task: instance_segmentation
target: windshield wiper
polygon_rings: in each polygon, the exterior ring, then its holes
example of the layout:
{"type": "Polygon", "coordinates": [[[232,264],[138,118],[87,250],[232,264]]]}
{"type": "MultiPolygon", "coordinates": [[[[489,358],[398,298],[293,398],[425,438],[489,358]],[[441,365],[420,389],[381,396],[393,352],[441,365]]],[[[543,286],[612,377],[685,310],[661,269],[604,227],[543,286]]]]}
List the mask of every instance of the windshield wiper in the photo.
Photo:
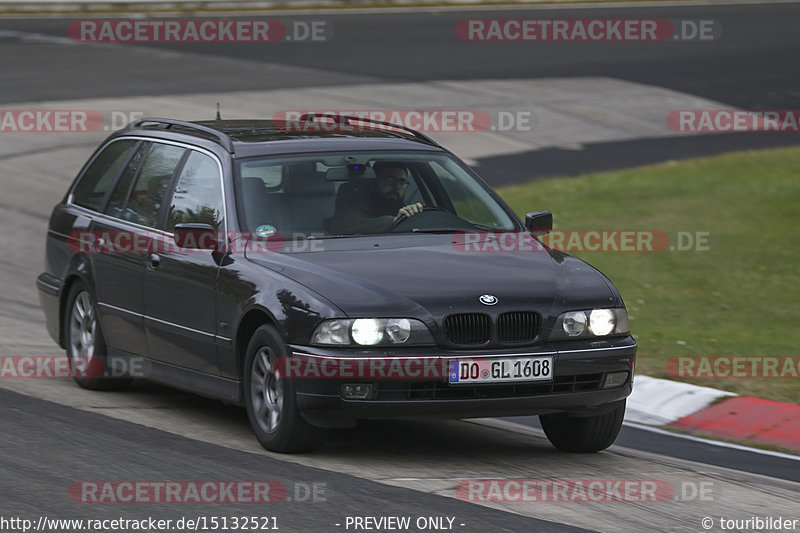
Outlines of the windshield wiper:
{"type": "Polygon", "coordinates": [[[400,233],[444,233],[467,232],[472,230],[468,228],[414,228],[410,231],[400,233]]]}
{"type": "Polygon", "coordinates": [[[494,228],[475,224],[474,227],[468,228],[414,228],[408,232],[402,232],[405,233],[482,233],[487,232],[498,233],[515,232],[520,230],[514,229],[508,229],[494,228]]]}
{"type": "Polygon", "coordinates": [[[479,224],[474,224],[472,230],[488,231],[495,232],[514,232],[519,231],[517,228],[512,229],[501,228],[495,227],[487,226],[479,224]]]}

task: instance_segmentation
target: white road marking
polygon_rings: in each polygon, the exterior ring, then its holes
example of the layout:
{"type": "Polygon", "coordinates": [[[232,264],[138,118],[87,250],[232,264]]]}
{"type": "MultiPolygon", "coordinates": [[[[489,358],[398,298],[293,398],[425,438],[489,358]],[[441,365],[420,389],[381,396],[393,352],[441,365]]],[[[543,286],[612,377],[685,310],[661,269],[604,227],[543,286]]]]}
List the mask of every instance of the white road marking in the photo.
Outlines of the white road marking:
{"type": "Polygon", "coordinates": [[[17,39],[22,42],[42,42],[60,44],[66,44],[74,45],[79,44],[67,37],[62,37],[36,33],[7,30],[0,30],[0,39],[7,38],[17,39]]]}
{"type": "Polygon", "coordinates": [[[755,453],[763,455],[798,461],[800,461],[800,456],[774,451],[750,447],[729,442],[713,440],[677,432],[665,430],[660,428],[632,422],[624,422],[624,425],[638,429],[654,433],[706,444],[726,448],[733,449],[755,453]]]}

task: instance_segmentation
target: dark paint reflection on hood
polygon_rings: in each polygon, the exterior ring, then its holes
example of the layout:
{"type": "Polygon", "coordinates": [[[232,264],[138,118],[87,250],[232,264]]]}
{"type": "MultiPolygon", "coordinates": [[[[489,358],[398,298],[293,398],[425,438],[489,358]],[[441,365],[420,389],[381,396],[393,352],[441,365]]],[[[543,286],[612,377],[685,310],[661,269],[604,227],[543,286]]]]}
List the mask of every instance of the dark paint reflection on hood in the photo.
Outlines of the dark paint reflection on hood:
{"type": "Polygon", "coordinates": [[[350,316],[406,316],[423,318],[430,315],[445,315],[451,312],[494,312],[478,301],[483,293],[498,297],[497,312],[514,309],[537,310],[546,316],[555,308],[576,308],[597,306],[599,301],[615,306],[620,299],[604,277],[591,266],[567,254],[553,250],[522,252],[464,252],[458,247],[459,235],[417,234],[413,235],[384,235],[338,239],[320,239],[300,253],[247,253],[248,259],[296,280],[324,296],[350,316]]]}

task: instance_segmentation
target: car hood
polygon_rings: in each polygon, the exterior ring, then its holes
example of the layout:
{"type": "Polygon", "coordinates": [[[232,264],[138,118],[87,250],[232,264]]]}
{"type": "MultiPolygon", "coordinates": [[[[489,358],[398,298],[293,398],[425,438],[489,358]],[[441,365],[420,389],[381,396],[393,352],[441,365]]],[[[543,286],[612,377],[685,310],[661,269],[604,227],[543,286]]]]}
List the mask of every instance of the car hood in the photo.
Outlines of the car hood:
{"type": "Polygon", "coordinates": [[[323,251],[293,253],[251,254],[248,259],[300,282],[330,301],[350,317],[378,317],[401,316],[434,319],[455,312],[479,312],[498,313],[509,310],[536,310],[544,316],[561,313],[561,309],[621,305],[617,292],[604,276],[591,266],[567,254],[549,249],[524,252],[465,252],[459,249],[457,235],[415,235],[367,237],[321,240],[323,251]],[[498,303],[492,306],[483,305],[478,298],[485,294],[496,296],[498,303]]]}

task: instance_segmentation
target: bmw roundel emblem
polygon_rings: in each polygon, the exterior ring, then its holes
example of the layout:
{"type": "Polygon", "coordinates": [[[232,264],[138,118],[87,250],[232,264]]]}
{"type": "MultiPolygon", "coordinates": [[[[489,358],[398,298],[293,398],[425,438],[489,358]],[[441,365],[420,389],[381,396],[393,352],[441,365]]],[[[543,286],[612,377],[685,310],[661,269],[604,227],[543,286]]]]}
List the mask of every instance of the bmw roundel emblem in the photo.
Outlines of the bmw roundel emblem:
{"type": "Polygon", "coordinates": [[[480,296],[479,300],[482,304],[487,305],[494,305],[498,302],[498,298],[492,295],[488,294],[484,294],[480,296]]]}

